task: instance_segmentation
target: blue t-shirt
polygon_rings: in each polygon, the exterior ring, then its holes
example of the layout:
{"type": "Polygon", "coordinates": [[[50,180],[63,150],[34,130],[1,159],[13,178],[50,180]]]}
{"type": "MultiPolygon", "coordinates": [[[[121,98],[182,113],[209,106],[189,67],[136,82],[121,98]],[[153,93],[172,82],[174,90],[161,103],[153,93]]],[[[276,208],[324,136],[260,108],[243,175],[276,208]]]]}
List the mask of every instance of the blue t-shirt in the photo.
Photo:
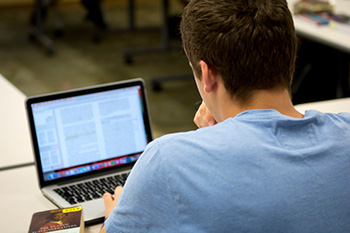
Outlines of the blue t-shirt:
{"type": "Polygon", "coordinates": [[[281,114],[274,110],[253,110],[247,111],[214,126],[183,133],[169,134],[151,142],[135,165],[126,183],[117,205],[105,224],[107,233],[120,232],[270,232],[350,232],[350,113],[328,114],[308,110],[303,119],[296,119],[281,114]]]}

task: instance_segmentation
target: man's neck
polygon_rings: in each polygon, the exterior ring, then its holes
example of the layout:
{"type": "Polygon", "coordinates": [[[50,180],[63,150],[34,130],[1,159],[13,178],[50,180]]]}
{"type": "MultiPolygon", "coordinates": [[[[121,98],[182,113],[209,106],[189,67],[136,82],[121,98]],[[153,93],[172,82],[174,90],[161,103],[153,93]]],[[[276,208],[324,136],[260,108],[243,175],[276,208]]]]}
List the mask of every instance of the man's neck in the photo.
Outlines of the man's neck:
{"type": "Polygon", "coordinates": [[[222,107],[220,121],[226,120],[228,118],[233,117],[237,115],[242,112],[249,110],[268,109],[273,109],[279,112],[284,115],[295,118],[303,118],[303,115],[296,110],[293,105],[288,91],[287,89],[279,89],[275,90],[261,90],[253,91],[251,97],[247,103],[243,104],[238,104],[237,101],[226,101],[222,107]]]}

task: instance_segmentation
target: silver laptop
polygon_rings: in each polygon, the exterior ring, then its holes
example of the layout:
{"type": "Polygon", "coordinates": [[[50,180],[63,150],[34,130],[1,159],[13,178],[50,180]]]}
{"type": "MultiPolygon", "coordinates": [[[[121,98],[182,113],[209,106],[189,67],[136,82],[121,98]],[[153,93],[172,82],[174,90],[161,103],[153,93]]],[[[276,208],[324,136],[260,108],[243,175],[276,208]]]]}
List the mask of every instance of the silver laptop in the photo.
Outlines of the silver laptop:
{"type": "Polygon", "coordinates": [[[134,79],[125,81],[106,84],[30,97],[26,99],[26,107],[34,152],[36,167],[40,188],[45,196],[60,208],[79,205],[83,206],[85,225],[102,222],[104,217],[104,204],[102,198],[104,192],[113,192],[116,185],[123,185],[132,167],[147,145],[152,139],[150,121],[147,103],[147,98],[143,79],[134,79]]]}

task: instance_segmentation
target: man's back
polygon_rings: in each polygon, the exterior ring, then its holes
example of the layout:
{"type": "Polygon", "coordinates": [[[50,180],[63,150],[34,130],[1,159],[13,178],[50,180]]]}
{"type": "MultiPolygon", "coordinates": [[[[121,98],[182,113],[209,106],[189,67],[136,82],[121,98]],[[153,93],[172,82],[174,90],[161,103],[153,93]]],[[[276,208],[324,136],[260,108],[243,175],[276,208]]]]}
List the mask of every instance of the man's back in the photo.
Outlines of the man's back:
{"type": "Polygon", "coordinates": [[[166,136],[152,143],[135,166],[124,189],[117,207],[112,214],[115,221],[108,222],[106,226],[107,231],[114,229],[154,232],[260,232],[338,232],[350,229],[350,175],[348,149],[350,142],[350,115],[327,115],[312,111],[307,112],[303,119],[296,119],[282,115],[274,110],[253,110],[244,112],[217,125],[190,132],[166,136]]]}

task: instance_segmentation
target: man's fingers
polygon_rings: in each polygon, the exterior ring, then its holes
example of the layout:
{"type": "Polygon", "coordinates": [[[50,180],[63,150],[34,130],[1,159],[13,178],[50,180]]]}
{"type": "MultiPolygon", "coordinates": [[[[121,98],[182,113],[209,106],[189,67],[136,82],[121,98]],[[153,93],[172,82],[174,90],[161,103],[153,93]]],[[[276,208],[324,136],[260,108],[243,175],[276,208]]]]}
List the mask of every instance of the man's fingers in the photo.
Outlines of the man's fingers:
{"type": "Polygon", "coordinates": [[[195,115],[194,119],[194,123],[200,128],[204,127],[209,126],[208,121],[208,114],[206,109],[203,105],[203,103],[199,108],[195,115]]]}
{"type": "Polygon", "coordinates": [[[115,206],[116,202],[115,204],[115,199],[112,194],[108,193],[104,193],[103,196],[104,203],[105,207],[105,218],[107,218],[110,214],[115,206]]]}
{"type": "Polygon", "coordinates": [[[216,124],[216,121],[213,119],[212,119],[208,121],[208,126],[212,126],[216,124]]]}
{"type": "Polygon", "coordinates": [[[104,203],[105,207],[105,218],[107,218],[109,216],[113,209],[116,205],[119,197],[122,191],[122,186],[117,186],[115,189],[114,198],[112,194],[108,193],[104,193],[103,196],[104,203]]]}
{"type": "Polygon", "coordinates": [[[115,188],[114,197],[115,201],[117,201],[123,189],[123,187],[122,186],[118,186],[115,188]]]}
{"type": "Polygon", "coordinates": [[[109,203],[114,201],[114,196],[113,198],[112,194],[108,193],[104,193],[103,195],[103,199],[105,203],[105,206],[108,202],[109,203]]]}
{"type": "Polygon", "coordinates": [[[217,123],[216,121],[209,111],[204,103],[202,101],[202,103],[199,107],[197,111],[193,120],[196,125],[200,128],[214,125],[217,123]]]}

